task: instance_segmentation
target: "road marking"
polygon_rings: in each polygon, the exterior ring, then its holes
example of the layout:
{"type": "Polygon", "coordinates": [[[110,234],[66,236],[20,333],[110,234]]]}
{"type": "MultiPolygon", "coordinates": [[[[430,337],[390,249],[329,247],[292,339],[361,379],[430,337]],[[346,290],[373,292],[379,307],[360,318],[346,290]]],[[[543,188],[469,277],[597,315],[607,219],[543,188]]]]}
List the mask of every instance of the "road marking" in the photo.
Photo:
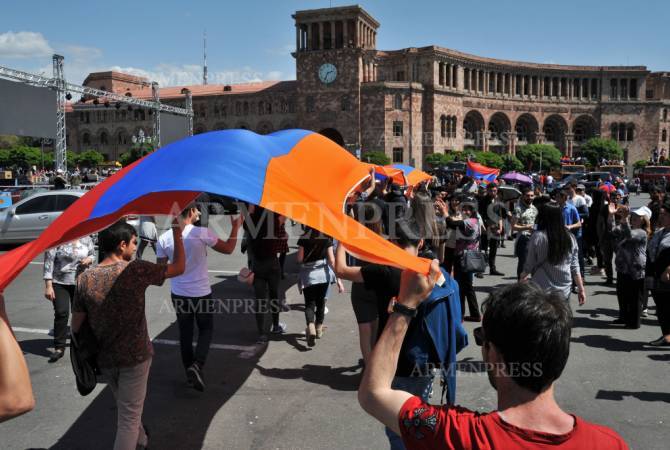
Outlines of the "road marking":
{"type": "Polygon", "coordinates": [[[28,264],[37,265],[44,265],[44,263],[42,262],[31,262],[28,264]]]}
{"type": "Polygon", "coordinates": [[[20,327],[12,327],[12,330],[15,332],[31,333],[38,334],[46,334],[48,335],[50,330],[46,329],[39,329],[20,327]]]}
{"type": "MultiPolygon", "coordinates": [[[[225,344],[215,344],[210,345],[211,349],[239,351],[240,353],[239,357],[243,359],[250,359],[257,355],[263,348],[265,344],[258,344],[245,346],[241,345],[225,344]]],[[[21,327],[12,327],[13,332],[49,335],[50,330],[44,329],[21,327]]],[[[180,341],[167,339],[153,338],[152,343],[156,344],[178,346],[180,345],[180,341]]],[[[197,341],[192,343],[196,345],[197,341]]]]}

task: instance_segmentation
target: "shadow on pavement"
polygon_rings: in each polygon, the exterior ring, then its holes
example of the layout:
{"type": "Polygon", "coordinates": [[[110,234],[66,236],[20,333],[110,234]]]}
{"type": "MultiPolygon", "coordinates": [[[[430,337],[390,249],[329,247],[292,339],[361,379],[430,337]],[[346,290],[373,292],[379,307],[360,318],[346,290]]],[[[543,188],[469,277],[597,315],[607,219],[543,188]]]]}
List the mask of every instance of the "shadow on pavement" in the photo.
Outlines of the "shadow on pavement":
{"type": "MultiPolygon", "coordinates": [[[[51,354],[48,348],[53,348],[54,344],[53,338],[47,339],[37,338],[39,339],[29,339],[21,340],[20,343],[21,350],[25,353],[27,353],[42,357],[48,358],[51,354]]],[[[67,349],[65,353],[69,352],[67,349]]]]}
{"type": "Polygon", "coordinates": [[[267,368],[257,365],[257,368],[262,375],[269,377],[288,380],[295,379],[302,379],[306,382],[328,386],[332,389],[340,391],[355,391],[358,389],[362,375],[361,367],[359,364],[347,367],[335,367],[319,365],[307,364],[300,368],[267,368]]]}
{"type": "Polygon", "coordinates": [[[639,400],[649,402],[655,402],[659,401],[661,402],[670,403],[670,393],[664,392],[651,392],[645,391],[635,392],[631,391],[601,390],[596,394],[596,399],[620,401],[624,399],[624,397],[631,396],[639,400]]]}
{"type": "Polygon", "coordinates": [[[670,354],[659,355],[657,354],[653,354],[651,355],[647,355],[648,358],[655,361],[668,362],[670,362],[670,354]]]}
{"type": "Polygon", "coordinates": [[[570,338],[572,343],[581,343],[590,347],[599,348],[610,351],[626,352],[630,352],[645,349],[645,342],[636,342],[626,341],[603,335],[588,335],[584,336],[570,338]]]}
{"type": "MultiPolygon", "coordinates": [[[[153,344],[155,353],[152,364],[143,416],[143,421],[150,431],[150,448],[201,449],[213,417],[241,387],[257,365],[267,346],[254,344],[257,338],[255,318],[252,313],[224,311],[214,317],[215,325],[213,342],[204,371],[206,389],[204,393],[200,393],[187,386],[178,345],[153,344]]],[[[52,448],[67,450],[102,448],[111,448],[116,430],[116,405],[110,389],[106,387],[92,402],[65,434],[52,448]]],[[[236,281],[227,279],[213,286],[213,297],[221,299],[250,298],[250,289],[236,281]]],[[[178,325],[174,322],[155,338],[171,341],[178,340],[178,325]]]]}

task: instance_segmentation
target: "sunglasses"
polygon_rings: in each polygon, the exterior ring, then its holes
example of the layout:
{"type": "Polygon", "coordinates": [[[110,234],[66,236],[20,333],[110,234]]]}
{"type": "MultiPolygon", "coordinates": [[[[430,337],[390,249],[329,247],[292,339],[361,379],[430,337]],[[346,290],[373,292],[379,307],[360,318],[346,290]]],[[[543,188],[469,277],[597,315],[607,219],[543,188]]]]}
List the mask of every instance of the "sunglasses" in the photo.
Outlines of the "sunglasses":
{"type": "Polygon", "coordinates": [[[476,345],[481,346],[483,345],[484,339],[484,334],[483,329],[482,327],[478,327],[473,330],[473,337],[474,335],[476,345]]]}

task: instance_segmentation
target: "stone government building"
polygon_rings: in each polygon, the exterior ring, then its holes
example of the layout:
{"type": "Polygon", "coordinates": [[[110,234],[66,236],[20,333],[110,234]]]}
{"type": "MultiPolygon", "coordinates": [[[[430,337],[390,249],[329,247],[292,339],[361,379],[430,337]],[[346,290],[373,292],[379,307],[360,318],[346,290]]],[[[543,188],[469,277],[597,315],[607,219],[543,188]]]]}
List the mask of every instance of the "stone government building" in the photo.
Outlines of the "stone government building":
{"type": "MultiPolygon", "coordinates": [[[[627,164],[648,158],[654,148],[667,152],[669,146],[670,72],[651,72],[644,66],[575,66],[508,61],[476,56],[437,46],[385,51],[376,49],[378,22],[359,6],[298,11],[294,14],[296,37],[294,57],[296,61],[296,80],[227,85],[204,85],[165,87],[160,89],[161,102],[184,106],[184,88],[193,94],[194,133],[231,128],[246,128],[262,134],[288,128],[302,128],[318,131],[352,151],[383,151],[394,161],[421,167],[425,156],[431,153],[473,148],[513,154],[517,146],[529,143],[553,143],[567,155],[578,155],[580,146],[590,137],[600,136],[617,140],[624,149],[627,164]]],[[[94,148],[113,160],[132,145],[130,138],[142,129],[148,136],[152,130],[151,112],[90,100],[68,104],[67,125],[68,147],[76,151],[94,148]]],[[[117,72],[90,73],[83,84],[139,98],[152,98],[148,80],[117,72]]]]}

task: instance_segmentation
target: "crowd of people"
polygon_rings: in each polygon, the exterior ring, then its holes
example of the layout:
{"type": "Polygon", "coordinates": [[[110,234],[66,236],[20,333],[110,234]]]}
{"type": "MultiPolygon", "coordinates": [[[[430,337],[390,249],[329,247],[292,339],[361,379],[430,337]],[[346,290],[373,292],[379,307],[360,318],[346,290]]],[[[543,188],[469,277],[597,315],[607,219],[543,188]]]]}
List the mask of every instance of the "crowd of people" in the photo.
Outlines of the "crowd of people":
{"type": "MultiPolygon", "coordinates": [[[[326,300],[333,286],[344,292],[343,279],[351,282],[351,304],[358,324],[360,350],[365,372],[358,396],[363,408],[386,425],[391,448],[531,448],[545,438],[569,448],[627,448],[615,432],[562,412],[554,399],[553,384],[560,376],[569,355],[572,295],[580,306],[586,302],[584,275],[603,276],[605,285],[616,285],[620,314],[613,324],[638,329],[647,313],[649,292],[654,301],[662,336],[647,345],[670,348],[670,197],[654,189],[648,206],[630,209],[626,193],[607,182],[588,191],[576,182],[547,193],[544,186],[518,186],[519,197],[509,198],[496,182],[484,183],[463,175],[439,185],[427,183],[407,188],[376,178],[372,170],[368,179],[347,200],[347,212],[358,222],[412,255],[432,259],[431,274],[423,275],[361,260],[347,253],[346,248],[316,229],[305,227],[298,242],[299,288],[305,303],[305,340],[310,348],[324,337],[326,300]],[[481,344],[484,362],[494,364],[488,375],[498,392],[498,413],[478,416],[467,410],[452,407],[456,386],[452,371],[456,353],[468,343],[463,321],[482,322],[473,337],[481,344]],[[513,239],[517,283],[496,290],[480,305],[475,288],[477,278],[504,276],[496,262],[498,249],[513,239]],[[436,375],[445,378],[446,405],[438,407],[428,405],[436,375]],[[536,363],[540,369],[509,374],[509,367],[536,363]],[[435,279],[447,280],[438,286],[435,279]]],[[[45,297],[54,307],[54,351],[49,360],[56,363],[64,354],[69,310],[72,305],[72,334],[86,324],[93,330],[99,349],[96,362],[115,394],[118,413],[115,449],[146,448],[149,435],[141,420],[153,350],[148,334],[144,305],[146,288],[169,280],[180,336],[181,357],[187,383],[199,392],[206,389],[205,365],[214,330],[212,292],[207,271],[207,248],[228,255],[236,249],[239,231],[249,265],[239,278],[254,288],[254,312],[259,345],[287,330],[279,315],[286,310],[278,294],[288,248],[284,217],[254,205],[247,205],[238,217],[231,216],[231,232],[225,240],[200,223],[200,209],[192,203],[172,223],[172,229],[159,236],[152,218],[143,218],[140,234],[123,220],[98,233],[98,260],[91,237],[85,237],[46,252],[44,265],[45,297]],[[148,244],[155,248],[157,262],[150,262],[137,250],[139,238],[142,251],[148,244]],[[197,326],[197,344],[192,343],[197,326]]],[[[32,407],[32,393],[26,389],[22,406],[0,410],[9,417],[32,407]]],[[[0,374],[16,352],[9,347],[1,352],[0,374]]],[[[7,336],[8,319],[0,307],[0,337],[7,336]]],[[[0,377],[0,394],[6,392],[0,377]]]]}

